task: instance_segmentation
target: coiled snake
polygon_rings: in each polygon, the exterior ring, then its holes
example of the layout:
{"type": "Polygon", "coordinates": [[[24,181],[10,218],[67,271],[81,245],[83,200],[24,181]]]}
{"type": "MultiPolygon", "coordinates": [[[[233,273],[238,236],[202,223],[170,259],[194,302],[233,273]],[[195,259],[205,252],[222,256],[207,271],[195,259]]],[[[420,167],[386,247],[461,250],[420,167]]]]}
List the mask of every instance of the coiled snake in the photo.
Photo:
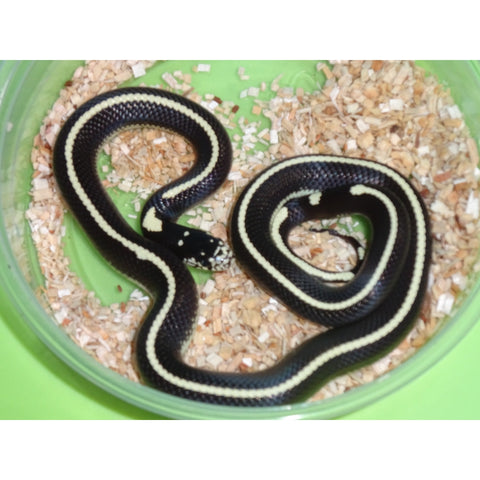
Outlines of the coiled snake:
{"type": "Polygon", "coordinates": [[[247,185],[234,206],[229,227],[231,245],[237,260],[253,279],[302,317],[333,328],[308,340],[272,367],[258,372],[233,374],[193,368],[182,361],[182,353],[190,341],[195,323],[197,304],[196,286],[184,263],[215,269],[225,268],[232,256],[227,245],[204,232],[179,226],[175,222],[180,215],[217,189],[227,177],[231,164],[231,145],[225,130],[213,114],[186,98],[157,89],[138,87],[113,90],[94,98],[78,108],[61,129],[54,150],[54,172],[63,197],[97,248],[114,267],[143,286],[155,300],[135,338],[136,365],[145,383],[168,393],[199,401],[242,406],[276,405],[305,399],[330,378],[369,362],[392,349],[409,332],[418,313],[426,288],[431,246],[427,211],[420,196],[407,179],[389,167],[368,160],[331,156],[311,155],[285,159],[264,170],[247,185]],[[197,154],[196,163],[184,176],[159,190],[146,202],[141,219],[143,235],[136,233],[123,219],[103,188],[96,172],[97,152],[106,139],[127,126],[154,125],[177,132],[191,142],[197,154]],[[311,219],[358,212],[367,218],[373,228],[373,238],[355,272],[333,273],[315,268],[294,254],[286,238],[294,226],[311,219]]]}

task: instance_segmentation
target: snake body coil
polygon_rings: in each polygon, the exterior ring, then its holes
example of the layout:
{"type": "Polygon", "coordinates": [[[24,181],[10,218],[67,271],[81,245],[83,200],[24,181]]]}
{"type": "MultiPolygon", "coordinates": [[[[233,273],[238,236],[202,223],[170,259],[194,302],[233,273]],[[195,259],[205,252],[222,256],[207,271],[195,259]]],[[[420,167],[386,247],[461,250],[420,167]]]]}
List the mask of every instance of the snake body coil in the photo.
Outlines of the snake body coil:
{"type": "Polygon", "coordinates": [[[189,342],[195,323],[197,300],[196,286],[184,262],[214,269],[223,269],[230,259],[228,246],[203,232],[178,226],[175,221],[182,213],[217,189],[227,177],[231,162],[231,149],[228,137],[218,120],[202,107],[180,96],[152,88],[128,88],[105,93],[84,104],[69,118],[59,134],[54,151],[54,172],[63,197],[96,246],[114,267],[140,283],[153,297],[154,303],[138,331],[135,342],[136,365],[144,382],[165,392],[195,400],[230,405],[253,406],[273,405],[305,399],[329,379],[347,370],[371,361],[390,350],[408,333],[418,313],[426,287],[430,248],[427,212],[419,195],[405,178],[388,167],[366,160],[316,155],[290,158],[269,167],[251,181],[235,204],[230,223],[230,240],[237,259],[253,278],[300,316],[332,328],[304,343],[272,367],[255,373],[237,374],[207,371],[186,365],[182,360],[182,354],[189,342]],[[197,161],[190,171],[153,195],[144,208],[141,219],[143,235],[137,233],[124,221],[104,190],[96,173],[96,154],[106,139],[126,126],[154,125],[174,131],[188,139],[196,150],[197,161]],[[370,221],[374,233],[365,258],[360,259],[355,272],[333,273],[314,268],[293,253],[286,240],[292,227],[307,220],[359,212],[370,221]]]}

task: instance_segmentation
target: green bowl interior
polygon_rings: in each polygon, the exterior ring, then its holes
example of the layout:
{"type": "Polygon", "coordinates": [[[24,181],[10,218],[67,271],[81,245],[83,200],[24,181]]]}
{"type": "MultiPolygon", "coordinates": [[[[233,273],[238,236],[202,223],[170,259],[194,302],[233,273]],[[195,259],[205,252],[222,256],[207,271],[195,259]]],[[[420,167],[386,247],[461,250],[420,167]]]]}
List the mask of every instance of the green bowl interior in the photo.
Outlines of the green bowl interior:
{"type": "MultiPolygon", "coordinates": [[[[34,292],[43,282],[24,213],[28,205],[31,174],[30,152],[41,122],[56,98],[65,81],[69,79],[80,62],[71,61],[53,62],[41,61],[0,63],[0,286],[6,292],[24,319],[46,345],[65,362],[88,379],[114,395],[136,406],[169,418],[333,418],[355,410],[399,388],[425,371],[457,343],[474,324],[480,300],[479,294],[480,280],[476,278],[454,316],[444,323],[435,336],[411,358],[391,372],[368,384],[327,400],[259,409],[216,406],[174,397],[128,380],[103,366],[78,347],[55,323],[40,304],[34,292]]],[[[192,82],[199,93],[212,93],[226,100],[233,100],[241,106],[238,115],[252,119],[253,98],[239,99],[239,92],[251,85],[259,85],[263,81],[268,83],[282,73],[281,84],[304,88],[307,92],[316,89],[324,80],[313,61],[232,62],[228,61],[206,62],[211,65],[210,73],[197,73],[192,82]],[[240,64],[250,76],[248,83],[240,80],[236,72],[240,64]]],[[[478,141],[480,137],[480,95],[471,92],[480,92],[480,71],[477,62],[451,61],[421,61],[420,65],[450,88],[453,96],[463,113],[472,135],[478,141]]],[[[98,254],[93,253],[84,235],[71,218],[67,216],[68,242],[66,250],[71,259],[73,267],[89,287],[93,288],[100,277],[105,285],[119,284],[118,276],[98,254]],[[89,252],[89,261],[83,261],[85,251],[89,252]]],[[[130,81],[129,85],[144,82],[162,85],[161,74],[165,71],[191,72],[192,66],[201,62],[169,61],[155,65],[146,77],[130,81]]],[[[105,304],[125,300],[135,285],[122,279],[122,294],[116,289],[98,291],[99,296],[105,304]]]]}

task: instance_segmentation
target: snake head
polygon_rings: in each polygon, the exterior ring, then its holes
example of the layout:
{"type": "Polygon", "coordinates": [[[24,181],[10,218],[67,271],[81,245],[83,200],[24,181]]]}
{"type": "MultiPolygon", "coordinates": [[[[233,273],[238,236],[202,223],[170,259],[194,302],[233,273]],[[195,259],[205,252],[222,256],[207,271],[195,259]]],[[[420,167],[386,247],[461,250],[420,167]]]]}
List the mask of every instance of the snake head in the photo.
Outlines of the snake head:
{"type": "Polygon", "coordinates": [[[233,256],[233,254],[229,246],[222,240],[200,231],[196,231],[195,236],[197,240],[195,250],[192,255],[184,258],[184,260],[187,265],[211,271],[224,271],[229,267],[233,256]]]}
{"type": "Polygon", "coordinates": [[[159,218],[157,213],[154,208],[150,208],[145,213],[142,220],[142,229],[144,236],[158,243],[163,245],[173,252],[184,261],[187,265],[211,271],[221,271],[225,270],[229,267],[233,254],[229,246],[222,240],[213,236],[206,232],[178,224],[172,221],[159,218]]]}

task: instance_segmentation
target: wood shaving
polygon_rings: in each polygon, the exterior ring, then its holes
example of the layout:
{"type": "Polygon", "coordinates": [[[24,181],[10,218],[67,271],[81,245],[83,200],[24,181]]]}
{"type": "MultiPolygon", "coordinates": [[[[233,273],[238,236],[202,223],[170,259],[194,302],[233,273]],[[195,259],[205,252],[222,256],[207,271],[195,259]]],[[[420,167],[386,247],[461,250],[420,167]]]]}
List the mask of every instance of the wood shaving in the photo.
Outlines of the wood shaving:
{"type": "MultiPolygon", "coordinates": [[[[199,208],[191,209],[189,224],[205,228],[225,240],[228,214],[237,195],[253,175],[278,159],[301,154],[339,154],[372,159],[391,166],[410,178],[423,197],[431,215],[433,254],[428,292],[418,320],[409,335],[390,354],[370,365],[337,378],[322,387],[312,400],[329,398],[371,381],[405,361],[432,336],[441,324],[452,315],[468,287],[471,271],[478,272],[479,229],[478,154],[475,140],[470,137],[461,113],[448,92],[432,76],[428,76],[412,62],[354,61],[317,64],[317,69],[325,74],[326,83],[319,91],[312,92],[280,86],[281,74],[268,85],[247,87],[240,95],[254,97],[253,112],[260,120],[251,122],[237,115],[239,108],[235,101],[221,100],[213,94],[200,96],[191,85],[192,74],[179,71],[163,74],[164,88],[177,91],[209,108],[233,134],[233,168],[224,186],[199,208]],[[263,100],[260,93],[267,89],[275,94],[271,100],[263,100]],[[269,128],[262,127],[261,115],[271,121],[269,128]]],[[[115,88],[130,77],[142,75],[152,62],[114,61],[110,62],[88,62],[77,70],[46,117],[36,138],[32,155],[34,169],[30,207],[26,212],[45,282],[38,295],[55,320],[77,344],[106,366],[134,381],[139,381],[131,360],[132,338],[151,300],[139,290],[134,290],[128,302],[104,306],[69,268],[69,260],[63,253],[64,207],[57,193],[51,167],[52,148],[61,125],[77,106],[101,92],[115,88]]],[[[260,290],[234,262],[229,271],[218,273],[199,287],[199,308],[196,331],[185,354],[185,362],[196,367],[229,372],[247,372],[268,368],[306,339],[325,329],[296,317],[277,301],[260,290]]],[[[139,213],[143,201],[154,191],[189,168],[194,160],[193,148],[179,136],[156,129],[123,132],[104,147],[112,159],[112,168],[104,165],[105,187],[135,193],[134,211],[139,213]]],[[[347,270],[356,263],[356,252],[339,237],[312,232],[305,224],[292,232],[290,243],[297,253],[315,265],[332,270],[347,270]]],[[[366,244],[352,217],[321,222],[321,227],[337,228],[366,244]]],[[[193,70],[207,75],[211,66],[200,63],[193,70]]],[[[236,73],[246,82],[249,77],[240,65],[236,73]]]]}

